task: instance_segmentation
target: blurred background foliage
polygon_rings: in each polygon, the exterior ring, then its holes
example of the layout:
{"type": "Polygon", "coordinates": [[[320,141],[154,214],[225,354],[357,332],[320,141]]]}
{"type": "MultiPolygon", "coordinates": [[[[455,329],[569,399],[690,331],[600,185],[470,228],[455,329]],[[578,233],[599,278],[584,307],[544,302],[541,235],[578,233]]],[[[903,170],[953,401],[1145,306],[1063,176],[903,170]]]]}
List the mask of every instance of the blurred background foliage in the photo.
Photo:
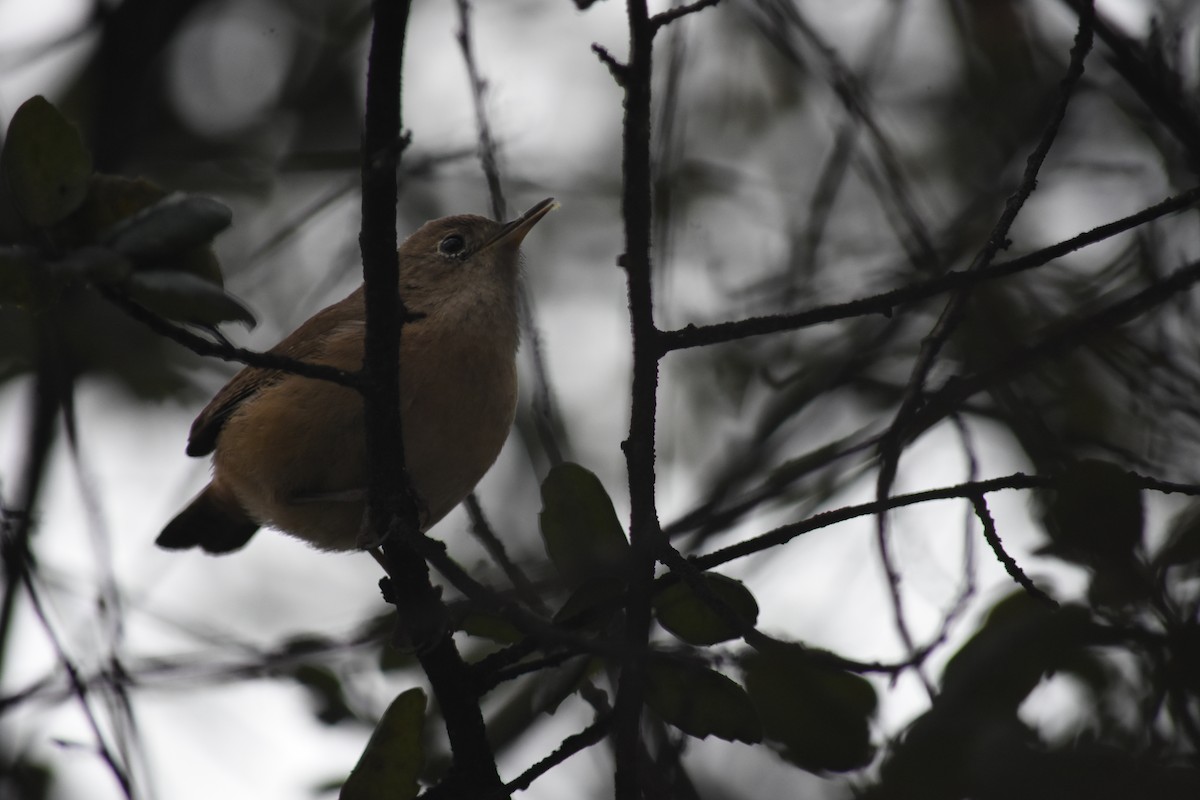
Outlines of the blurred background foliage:
{"type": "MultiPolygon", "coordinates": [[[[996,505],[996,530],[1020,565],[1063,605],[1055,611],[1018,592],[986,551],[970,503],[945,504],[938,516],[895,516],[903,606],[920,647],[911,653],[897,634],[869,528],[842,531],[838,551],[802,540],[725,566],[757,596],[762,629],[858,659],[881,695],[873,764],[846,777],[774,737],[759,747],[694,740],[660,721],[647,723],[654,761],[647,785],[655,797],[862,796],[883,798],[1200,797],[1200,526],[1197,508],[1126,473],[1195,485],[1200,441],[1200,350],[1194,294],[1183,290],[1124,325],[1089,325],[1084,321],[1200,258],[1194,209],[1153,220],[1022,274],[976,287],[929,378],[929,393],[1019,357],[1016,375],[964,400],[901,457],[897,493],[1025,471],[1053,485],[1028,504],[996,505]],[[1076,347],[1050,352],[1039,346],[1067,330],[1082,330],[1076,347]]],[[[867,296],[966,268],[983,246],[1059,102],[1081,2],[1030,0],[724,0],[658,37],[654,141],[656,316],[663,329],[797,310],[867,296]]],[[[100,702],[102,729],[142,795],[172,783],[156,763],[171,728],[135,723],[142,691],[181,692],[267,680],[300,687],[291,702],[359,749],[395,688],[421,680],[412,659],[385,646],[390,624],[382,605],[350,627],[251,637],[176,613],[183,603],[223,605],[210,584],[173,587],[164,611],[136,573],[107,564],[74,571],[55,562],[70,531],[104,529],[93,506],[82,521],[38,500],[54,459],[82,461],[101,474],[127,453],[89,452],[75,410],[88,391],[111,403],[196,408],[230,371],[154,335],[85,287],[48,312],[0,306],[0,376],[7,388],[3,489],[6,575],[0,658],[0,797],[78,797],[80,749],[96,760],[96,744],[60,743],[38,712],[78,704],[63,667],[68,652],[100,702]],[[19,660],[49,640],[13,622],[35,614],[18,581],[25,549],[68,642],[60,654],[19,660]],[[169,648],[129,631],[148,615],[172,629],[169,648]]],[[[325,0],[130,0],[79,4],[58,35],[7,44],[0,63],[33,76],[0,97],[5,120],[29,94],[43,93],[80,126],[99,172],[144,177],[165,188],[217,197],[234,209],[234,227],[215,242],[228,289],[254,307],[262,329],[230,338],[261,349],[358,281],[357,190],[368,4],[325,0]]],[[[488,519],[551,609],[564,602],[536,531],[537,485],[560,454],[593,467],[623,514],[624,480],[617,443],[625,423],[628,355],[619,253],[619,94],[586,47],[593,40],[622,53],[622,8],[613,0],[579,11],[566,0],[477,5],[473,21],[513,212],[551,193],[564,208],[528,248],[532,327],[526,331],[516,447],[469,516],[488,519]]],[[[789,521],[872,497],[882,436],[902,403],[918,354],[948,300],[943,294],[878,314],[669,355],[661,373],[658,470],[664,526],[685,554],[706,553],[789,521]]],[[[1200,148],[1200,9],[1187,0],[1098,2],[1096,41],[1053,146],[999,261],[1026,255],[1195,187],[1200,148]]],[[[414,137],[401,162],[400,232],[434,216],[487,209],[453,3],[415,2],[406,65],[406,121],[414,137]]],[[[524,766],[572,731],[583,705],[565,703],[594,672],[575,661],[504,683],[487,708],[498,750],[524,766]]],[[[607,796],[609,768],[601,752],[588,767],[568,761],[566,783],[546,783],[546,796],[607,796]]],[[[458,521],[436,531],[473,571],[499,586],[505,578],[458,521]]],[[[701,651],[705,663],[753,680],[749,649],[726,644],[701,651]]],[[[473,617],[468,656],[492,653],[500,633],[473,617]]],[[[148,509],[131,544],[147,548],[164,509],[148,509]]],[[[839,738],[800,707],[801,736],[839,738]]],[[[161,484],[136,487],[146,496],[187,493],[161,484]]],[[[181,452],[187,409],[175,416],[181,452]]],[[[356,590],[374,600],[370,576],[356,590]]]]}

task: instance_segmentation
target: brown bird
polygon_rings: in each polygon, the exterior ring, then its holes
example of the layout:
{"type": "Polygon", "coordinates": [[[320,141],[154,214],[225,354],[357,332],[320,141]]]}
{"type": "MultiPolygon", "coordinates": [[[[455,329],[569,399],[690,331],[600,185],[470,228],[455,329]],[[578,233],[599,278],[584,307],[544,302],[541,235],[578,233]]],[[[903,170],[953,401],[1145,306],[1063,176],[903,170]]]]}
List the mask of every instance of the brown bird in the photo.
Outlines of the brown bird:
{"type": "MultiPolygon", "coordinates": [[[[406,465],[420,504],[422,531],[434,525],[468,494],[497,458],[514,418],[517,396],[515,357],[518,344],[517,293],[521,240],[557,204],[546,198],[513,222],[501,223],[469,214],[428,221],[398,247],[401,297],[414,319],[404,325],[400,342],[401,408],[406,465]]],[[[219,391],[192,424],[187,449],[189,456],[213,455],[213,480],[161,531],[156,544],[172,550],[198,546],[211,553],[230,552],[244,546],[261,525],[277,528],[324,550],[353,550],[365,546],[366,456],[362,398],[354,389],[277,370],[245,367],[219,391]]],[[[363,287],[316,314],[269,351],[291,358],[355,372],[362,367],[365,328],[363,287]]]]}

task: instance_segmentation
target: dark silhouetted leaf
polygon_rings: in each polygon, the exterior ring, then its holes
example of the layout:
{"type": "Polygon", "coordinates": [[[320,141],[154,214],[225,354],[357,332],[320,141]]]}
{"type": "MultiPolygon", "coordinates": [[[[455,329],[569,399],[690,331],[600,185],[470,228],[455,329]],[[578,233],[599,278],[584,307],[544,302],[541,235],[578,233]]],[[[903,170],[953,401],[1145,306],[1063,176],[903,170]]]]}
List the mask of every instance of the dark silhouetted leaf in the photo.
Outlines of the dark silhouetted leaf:
{"type": "Polygon", "coordinates": [[[1131,561],[1142,534],[1143,514],[1141,491],[1135,479],[1117,465],[1097,460],[1082,460],[1069,465],[1058,478],[1049,510],[1048,530],[1052,539],[1051,554],[1092,566],[1131,561]]]}
{"type": "Polygon", "coordinates": [[[942,678],[942,696],[962,714],[976,714],[985,709],[1012,714],[1047,673],[1079,661],[1080,650],[1088,645],[1094,628],[1086,609],[1068,605],[1055,610],[1023,592],[1018,592],[996,605],[979,630],[947,663],[942,678]]]}
{"type": "Polygon", "coordinates": [[[291,674],[294,680],[306,688],[316,701],[316,717],[325,724],[331,725],[354,716],[345,699],[340,680],[335,674],[325,667],[311,664],[301,664],[291,674]]]}
{"type": "Polygon", "coordinates": [[[0,247],[0,305],[11,305],[23,307],[44,303],[48,289],[47,285],[48,279],[46,266],[41,260],[36,250],[27,246],[0,247]]]}
{"type": "Polygon", "coordinates": [[[100,243],[108,232],[120,222],[153,205],[167,196],[166,190],[143,178],[133,178],[121,175],[109,175],[96,173],[89,177],[85,199],[72,215],[55,228],[56,239],[68,246],[76,247],[88,244],[100,243]]]}
{"type": "Polygon", "coordinates": [[[1192,575],[1200,574],[1200,502],[1194,502],[1174,516],[1165,541],[1154,558],[1154,564],[1160,568],[1175,567],[1186,567],[1187,574],[1192,575]]]}
{"type": "MultiPolygon", "coordinates": [[[[155,213],[164,213],[159,205],[165,203],[167,209],[172,210],[164,189],[144,179],[113,175],[93,174],[89,180],[86,198],[78,209],[55,228],[56,239],[66,247],[78,247],[111,241],[114,235],[135,224],[131,219],[140,213],[149,213],[152,207],[158,209],[155,213]]],[[[134,255],[140,269],[190,272],[220,286],[223,282],[217,259],[208,244],[211,235],[186,247],[189,236],[185,236],[164,247],[162,254],[151,259],[145,252],[134,255]]],[[[201,231],[212,228],[215,234],[222,219],[228,219],[228,210],[222,206],[205,210],[200,207],[198,216],[212,215],[211,221],[198,227],[201,231]]],[[[154,228],[148,231],[129,231],[125,234],[134,238],[125,245],[137,251],[142,245],[153,246],[151,239],[156,232],[154,228]]],[[[194,215],[185,208],[183,220],[169,220],[164,226],[186,226],[194,215]]],[[[205,205],[216,202],[203,198],[187,198],[205,205]]]]}
{"type": "MultiPolygon", "coordinates": [[[[741,633],[686,583],[681,580],[655,595],[654,608],[659,623],[667,630],[684,641],[696,645],[709,645],[739,637],[741,633]]],[[[752,593],[740,581],[718,574],[705,574],[700,576],[710,592],[748,625],[752,626],[757,622],[758,606],[752,593]]]]}
{"type": "Polygon", "coordinates": [[[159,269],[171,269],[171,258],[198,246],[209,244],[216,234],[228,227],[232,220],[232,213],[228,207],[210,198],[176,193],[168,196],[124,219],[103,235],[102,242],[135,262],[154,263],[159,269]]]}
{"type": "Polygon", "coordinates": [[[421,689],[414,688],[404,692],[395,698],[386,710],[371,736],[362,755],[343,785],[339,796],[340,800],[410,800],[417,796],[419,776],[425,761],[422,733],[427,698],[421,689]]]}
{"type": "Polygon", "coordinates": [[[555,622],[569,625],[576,628],[585,627],[594,629],[604,627],[621,606],[625,590],[624,583],[614,578],[601,577],[591,580],[586,580],[573,591],[554,616],[555,622]]]}
{"type": "Polygon", "coordinates": [[[674,660],[658,659],[650,662],[647,671],[647,704],[667,722],[693,737],[702,738],[712,735],[725,740],[758,743],[762,737],[762,726],[753,704],[743,688],[727,676],[696,664],[674,660]]]}
{"type": "Polygon", "coordinates": [[[541,490],[543,508],[539,516],[540,528],[549,556],[561,573],[573,583],[610,572],[623,563],[628,544],[610,498],[599,480],[593,473],[575,463],[564,463],[553,468],[542,483],[541,490]]]}
{"type": "Polygon", "coordinates": [[[134,273],[125,285],[130,298],[149,309],[167,318],[197,324],[215,324],[227,321],[240,321],[253,328],[255,319],[251,312],[238,300],[213,283],[189,273],[169,271],[147,271],[134,273]]]}
{"type": "Polygon", "coordinates": [[[50,800],[60,792],[51,792],[52,787],[57,783],[54,779],[54,772],[44,764],[35,760],[27,753],[22,753],[13,760],[13,753],[0,753],[0,797],[24,800],[50,800]]]}
{"type": "Polygon", "coordinates": [[[101,284],[110,284],[122,281],[132,273],[132,265],[124,256],[108,248],[96,246],[85,246],[71,251],[65,258],[52,265],[65,278],[76,279],[101,284]]]}
{"type": "Polygon", "coordinates": [[[456,628],[470,635],[488,639],[497,642],[507,644],[513,643],[523,638],[521,632],[510,622],[498,614],[475,611],[470,611],[461,615],[456,624],[456,628]]]}
{"type": "Polygon", "coordinates": [[[29,99],[18,108],[11,122],[0,159],[0,168],[17,212],[32,227],[47,227],[61,220],[77,208],[85,197],[88,179],[92,172],[92,159],[77,128],[40,94],[29,99]]]}
{"type": "Polygon", "coordinates": [[[746,687],[762,719],[766,738],[780,746],[781,756],[808,771],[848,771],[870,763],[874,751],[870,741],[870,724],[877,702],[874,688],[864,678],[827,663],[816,654],[797,645],[780,643],[747,655],[744,664],[746,687]]]}

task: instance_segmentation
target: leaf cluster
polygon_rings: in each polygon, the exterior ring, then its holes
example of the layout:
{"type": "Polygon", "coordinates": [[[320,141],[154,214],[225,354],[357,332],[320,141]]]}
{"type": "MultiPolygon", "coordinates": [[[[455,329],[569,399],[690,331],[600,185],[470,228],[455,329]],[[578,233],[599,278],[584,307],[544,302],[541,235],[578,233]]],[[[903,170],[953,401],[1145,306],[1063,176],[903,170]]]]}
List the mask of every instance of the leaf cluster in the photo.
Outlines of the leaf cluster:
{"type": "Polygon", "coordinates": [[[0,157],[0,326],[9,334],[0,350],[0,378],[34,368],[29,355],[39,349],[28,345],[39,339],[52,349],[47,358],[61,358],[79,372],[111,372],[135,389],[152,392],[164,379],[146,365],[129,367],[138,344],[127,340],[124,316],[103,298],[120,298],[164,318],[208,328],[229,320],[254,325],[253,314],[223,288],[219,263],[210,245],[213,238],[231,224],[232,212],[212,198],[167,192],[145,179],[97,173],[79,130],[42,96],[34,96],[21,105],[12,118],[0,157]],[[48,327],[54,330],[52,346],[39,331],[48,327]]]}

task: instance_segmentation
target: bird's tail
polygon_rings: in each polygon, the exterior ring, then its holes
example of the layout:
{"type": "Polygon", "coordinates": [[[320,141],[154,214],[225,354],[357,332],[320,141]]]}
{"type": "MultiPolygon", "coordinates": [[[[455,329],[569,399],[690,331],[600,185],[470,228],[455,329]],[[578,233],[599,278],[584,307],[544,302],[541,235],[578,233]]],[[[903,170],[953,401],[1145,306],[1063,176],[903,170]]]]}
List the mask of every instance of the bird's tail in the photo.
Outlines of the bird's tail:
{"type": "Polygon", "coordinates": [[[157,545],[166,549],[187,549],[198,546],[208,553],[217,554],[232,552],[244,546],[260,526],[246,514],[237,501],[210,483],[199,495],[165,527],[156,540],[157,545]]]}

